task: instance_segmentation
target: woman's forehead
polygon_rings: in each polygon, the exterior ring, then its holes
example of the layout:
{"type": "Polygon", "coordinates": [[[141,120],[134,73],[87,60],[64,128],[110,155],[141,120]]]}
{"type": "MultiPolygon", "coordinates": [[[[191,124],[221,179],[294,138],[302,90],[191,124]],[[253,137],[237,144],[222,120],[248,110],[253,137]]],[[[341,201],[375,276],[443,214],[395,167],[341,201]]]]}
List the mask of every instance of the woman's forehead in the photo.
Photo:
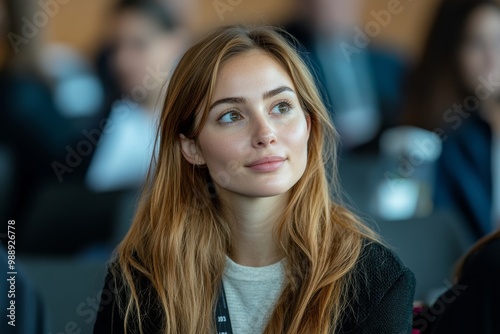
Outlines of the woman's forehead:
{"type": "Polygon", "coordinates": [[[222,64],[217,74],[213,94],[210,100],[212,101],[228,97],[234,97],[257,98],[262,97],[264,93],[284,86],[289,87],[295,92],[295,88],[293,82],[286,69],[273,57],[264,51],[256,50],[252,50],[234,56],[230,58],[222,64]]]}

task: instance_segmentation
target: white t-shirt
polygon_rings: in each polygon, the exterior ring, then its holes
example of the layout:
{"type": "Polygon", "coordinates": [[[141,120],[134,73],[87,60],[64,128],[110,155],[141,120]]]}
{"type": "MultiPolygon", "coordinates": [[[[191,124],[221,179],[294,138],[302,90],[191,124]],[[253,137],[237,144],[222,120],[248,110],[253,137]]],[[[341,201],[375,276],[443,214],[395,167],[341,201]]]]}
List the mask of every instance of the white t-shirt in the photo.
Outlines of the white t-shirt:
{"type": "Polygon", "coordinates": [[[226,269],[223,278],[223,282],[229,313],[233,333],[242,334],[253,334],[262,333],[269,319],[269,317],[282,290],[284,281],[284,260],[268,266],[260,267],[250,267],[239,265],[227,257],[226,262],[226,269]]]}

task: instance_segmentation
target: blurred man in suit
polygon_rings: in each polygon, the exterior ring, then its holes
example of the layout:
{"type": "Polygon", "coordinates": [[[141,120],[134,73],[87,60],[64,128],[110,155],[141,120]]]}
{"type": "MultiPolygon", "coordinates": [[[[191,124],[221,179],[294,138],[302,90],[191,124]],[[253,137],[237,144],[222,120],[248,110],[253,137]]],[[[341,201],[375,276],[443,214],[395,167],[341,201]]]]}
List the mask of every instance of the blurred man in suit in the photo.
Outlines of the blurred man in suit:
{"type": "MultiPolygon", "coordinates": [[[[369,25],[361,25],[360,16],[363,3],[361,0],[312,0],[314,1],[299,1],[299,19],[287,29],[301,42],[309,54],[312,65],[316,70],[321,86],[325,88],[325,96],[328,100],[334,123],[341,136],[344,150],[348,150],[362,146],[376,148],[376,139],[382,130],[394,125],[401,101],[401,91],[405,74],[405,64],[398,55],[387,50],[375,48],[371,40],[377,36],[370,37],[369,25]]],[[[383,9],[385,17],[376,16],[390,22],[391,13],[388,9],[383,9]]],[[[372,25],[378,25],[381,30],[386,22],[381,23],[374,17],[372,25]]],[[[395,13],[402,9],[398,8],[395,13]]]]}

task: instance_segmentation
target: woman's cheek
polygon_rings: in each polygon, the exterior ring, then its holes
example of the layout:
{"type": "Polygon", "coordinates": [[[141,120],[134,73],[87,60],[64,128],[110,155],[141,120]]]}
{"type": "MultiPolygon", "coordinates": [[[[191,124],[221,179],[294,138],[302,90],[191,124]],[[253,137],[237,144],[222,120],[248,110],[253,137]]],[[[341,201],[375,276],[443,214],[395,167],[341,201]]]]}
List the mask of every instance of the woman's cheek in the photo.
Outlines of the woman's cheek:
{"type": "Polygon", "coordinates": [[[245,139],[240,136],[219,136],[212,136],[209,143],[208,141],[204,152],[204,157],[208,167],[213,177],[228,174],[229,176],[237,174],[240,168],[243,167],[245,156],[244,144],[243,141],[245,139]]]}
{"type": "MultiPolygon", "coordinates": [[[[285,133],[287,141],[295,147],[301,147],[301,145],[307,144],[309,133],[308,134],[307,122],[304,120],[300,120],[302,121],[298,121],[293,124],[293,127],[289,127],[287,131],[285,133]]],[[[289,147],[289,149],[293,149],[293,147],[289,147]]]]}

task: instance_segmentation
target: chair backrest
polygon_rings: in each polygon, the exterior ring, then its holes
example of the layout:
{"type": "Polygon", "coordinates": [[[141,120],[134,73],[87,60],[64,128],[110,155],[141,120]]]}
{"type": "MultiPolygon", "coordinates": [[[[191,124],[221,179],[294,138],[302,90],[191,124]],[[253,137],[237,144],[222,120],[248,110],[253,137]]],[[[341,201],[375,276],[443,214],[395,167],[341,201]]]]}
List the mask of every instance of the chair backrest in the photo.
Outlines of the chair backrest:
{"type": "Polygon", "coordinates": [[[430,302],[444,289],[448,287],[452,280],[453,271],[457,262],[475,241],[472,232],[464,220],[452,212],[437,212],[425,218],[419,218],[403,221],[377,221],[379,232],[388,245],[399,255],[404,264],[414,272],[417,282],[415,299],[430,302]]]}
{"type": "Polygon", "coordinates": [[[97,309],[98,309],[106,271],[105,261],[70,258],[23,257],[22,261],[26,275],[41,297],[45,309],[47,333],[92,333],[97,309]]]}
{"type": "Polygon", "coordinates": [[[39,192],[34,196],[34,200],[23,220],[23,226],[22,243],[18,250],[23,253],[36,255],[48,254],[52,256],[71,255],[80,252],[93,245],[107,243],[113,232],[117,211],[117,206],[121,200],[122,192],[95,193],[87,189],[83,183],[76,182],[73,183],[49,184],[41,188],[39,192]]]}

